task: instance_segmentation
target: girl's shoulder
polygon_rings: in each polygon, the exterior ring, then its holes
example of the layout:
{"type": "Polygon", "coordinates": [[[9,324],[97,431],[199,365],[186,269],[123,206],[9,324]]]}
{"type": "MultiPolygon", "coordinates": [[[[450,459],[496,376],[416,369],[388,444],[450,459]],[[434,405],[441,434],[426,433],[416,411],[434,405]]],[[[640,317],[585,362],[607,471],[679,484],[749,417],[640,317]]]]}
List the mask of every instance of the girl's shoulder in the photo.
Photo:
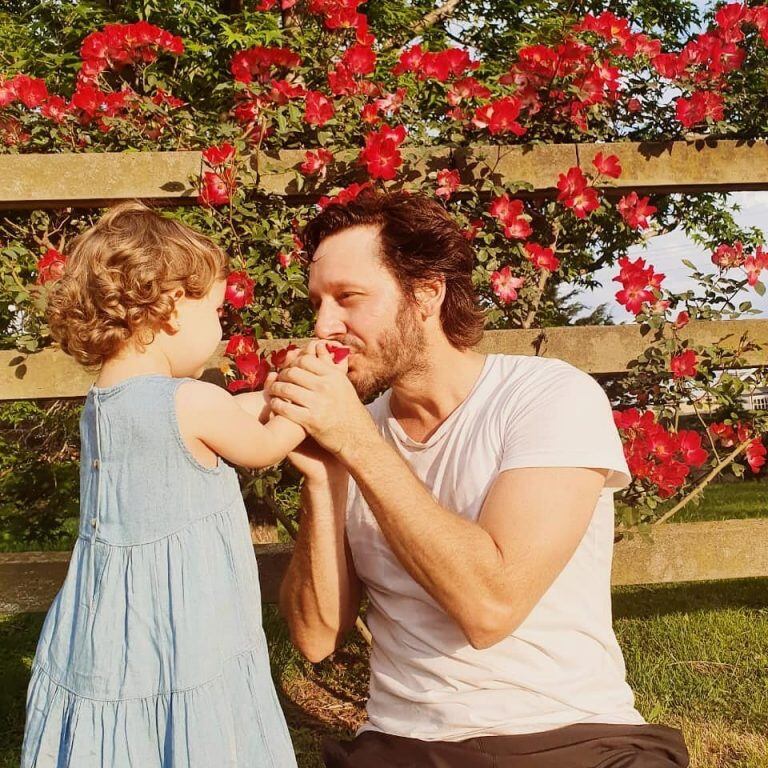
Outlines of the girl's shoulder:
{"type": "Polygon", "coordinates": [[[212,383],[189,378],[179,380],[175,389],[175,404],[177,413],[191,415],[219,407],[232,401],[232,395],[220,386],[212,383]]]}
{"type": "Polygon", "coordinates": [[[195,451],[196,441],[205,436],[207,423],[231,403],[232,395],[224,389],[215,384],[190,378],[179,381],[175,389],[174,410],[179,432],[187,448],[195,451]]]}

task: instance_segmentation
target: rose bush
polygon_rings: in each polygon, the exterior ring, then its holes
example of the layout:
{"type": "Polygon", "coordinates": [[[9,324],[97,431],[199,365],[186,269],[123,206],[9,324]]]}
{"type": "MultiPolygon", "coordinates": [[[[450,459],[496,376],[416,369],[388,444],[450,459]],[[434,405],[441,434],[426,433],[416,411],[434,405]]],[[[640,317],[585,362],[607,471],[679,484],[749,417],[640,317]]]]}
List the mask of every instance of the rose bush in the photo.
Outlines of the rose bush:
{"type": "MultiPolygon", "coordinates": [[[[13,40],[14,56],[0,60],[0,150],[14,152],[202,149],[205,164],[196,205],[172,213],[213,236],[231,255],[234,267],[227,289],[225,317],[232,391],[258,387],[281,357],[260,355],[258,338],[307,336],[311,330],[300,229],[318,208],[347,201],[368,187],[391,188],[407,183],[440,200],[452,213],[477,251],[474,281],[491,328],[533,328],[575,321],[574,290],[595,286],[595,271],[616,263],[617,299],[627,319],[640,323],[649,345],[628,375],[606,383],[636,480],[623,496],[634,522],[653,518],[659,501],[685,495],[715,468],[762,472],[766,413],[746,411],[739,397],[767,381],[764,369],[737,373],[752,342],[745,338],[734,354],[684,341],[679,332],[689,320],[735,319],[755,314],[744,291],[763,293],[762,271],[768,268],[761,232],[738,228],[729,201],[722,194],[658,195],[613,192],[610,185],[622,175],[621,163],[606,147],[588,167],[554,169],[552,196],[530,195],[524,184],[501,179],[489,167],[468,186],[448,160],[427,163],[426,175],[415,170],[414,150],[487,144],[686,138],[691,135],[765,137],[761,84],[768,71],[768,6],[723,5],[702,32],[686,33],[696,19],[687,3],[678,3],[676,22],[644,28],[633,18],[588,10],[568,16],[534,5],[535,24],[503,23],[500,37],[488,32],[468,10],[457,30],[443,23],[425,26],[419,39],[412,36],[414,6],[362,4],[354,0],[263,1],[230,17],[207,3],[189,0],[182,16],[157,0],[151,5],[125,2],[119,19],[101,6],[85,20],[84,3],[30,5],[25,27],[0,17],[0,42],[13,40]],[[653,259],[652,237],[679,227],[713,252],[712,274],[691,270],[690,290],[674,295],[664,287],[663,265],[653,259]],[[303,149],[293,185],[299,201],[261,193],[248,180],[247,154],[288,148],[303,149]],[[650,243],[648,259],[627,257],[631,245],[650,243]],[[732,445],[743,450],[727,461],[732,445]],[[459,31],[471,45],[455,43],[459,31]],[[57,31],[65,44],[52,45],[57,31]]],[[[50,343],[43,315],[47,286],[59,276],[70,239],[90,223],[97,211],[57,210],[7,213],[0,224],[0,324],[3,346],[31,351],[50,343]]],[[[275,471],[258,477],[256,499],[290,498],[289,482],[275,471]]],[[[603,321],[605,309],[577,322],[603,321]]]]}

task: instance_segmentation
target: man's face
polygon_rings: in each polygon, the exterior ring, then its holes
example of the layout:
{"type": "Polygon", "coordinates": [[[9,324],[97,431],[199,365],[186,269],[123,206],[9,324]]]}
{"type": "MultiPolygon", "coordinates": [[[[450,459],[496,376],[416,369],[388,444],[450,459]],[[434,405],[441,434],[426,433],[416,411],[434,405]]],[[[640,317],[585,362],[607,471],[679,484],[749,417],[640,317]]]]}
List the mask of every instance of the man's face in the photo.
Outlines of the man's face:
{"type": "Polygon", "coordinates": [[[396,279],[384,265],[379,256],[378,228],[374,226],[359,226],[342,231],[323,240],[317,250],[310,268],[309,283],[309,298],[316,313],[315,334],[319,338],[336,340],[352,349],[349,361],[349,377],[360,397],[365,399],[390,386],[401,377],[422,367],[426,344],[422,319],[416,307],[403,293],[396,279]]]}

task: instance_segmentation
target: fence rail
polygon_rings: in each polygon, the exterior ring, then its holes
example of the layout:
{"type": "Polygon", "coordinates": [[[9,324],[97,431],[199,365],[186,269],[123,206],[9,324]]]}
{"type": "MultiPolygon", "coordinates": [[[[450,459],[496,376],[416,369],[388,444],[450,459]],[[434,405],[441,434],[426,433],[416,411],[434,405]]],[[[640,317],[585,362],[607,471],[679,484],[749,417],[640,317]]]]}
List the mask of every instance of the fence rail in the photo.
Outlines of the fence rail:
{"type": "MultiPolygon", "coordinates": [[[[612,581],[614,586],[649,584],[757,577],[768,577],[768,548],[757,544],[768,540],[768,520],[733,520],[719,522],[668,524],[654,529],[652,537],[636,534],[630,539],[624,538],[615,546],[612,581]]],[[[68,552],[28,552],[0,554],[0,613],[45,611],[61,585],[67,570],[70,557],[68,552]]],[[[290,544],[262,544],[254,547],[258,563],[263,602],[276,603],[280,585],[289,561],[292,548],[290,544]]]]}
{"type": "MultiPolygon", "coordinates": [[[[486,333],[478,348],[480,352],[544,356],[562,359],[591,374],[606,374],[626,372],[631,361],[641,354],[647,342],[638,325],[582,326],[521,330],[490,331],[486,333]]],[[[82,397],[95,378],[57,348],[49,348],[38,352],[26,354],[16,351],[0,351],[0,401],[11,400],[82,397]]],[[[696,344],[716,344],[725,351],[737,350],[747,336],[756,346],[743,353],[743,366],[748,367],[765,364],[768,360],[768,320],[739,320],[735,321],[693,321],[679,333],[696,344]]],[[[207,380],[222,383],[221,365],[226,363],[223,344],[217,354],[208,364],[204,376],[207,380]]],[[[261,348],[268,352],[292,342],[302,346],[307,340],[271,339],[260,341],[261,348]]]]}
{"type": "MultiPolygon", "coordinates": [[[[476,146],[455,149],[440,147],[403,149],[411,169],[404,186],[419,186],[428,172],[444,168],[457,168],[465,185],[477,183],[481,178],[490,177],[499,183],[523,183],[531,193],[554,190],[559,174],[574,165],[590,170],[593,157],[599,152],[617,154],[624,170],[620,178],[607,185],[619,191],[636,190],[659,192],[768,190],[768,143],[762,140],[736,141],[703,140],[690,142],[580,144],[476,146]]],[[[171,205],[195,201],[198,190],[197,180],[203,167],[201,152],[194,151],[167,152],[73,153],[52,154],[0,155],[0,209],[14,209],[74,206],[97,206],[124,199],[140,198],[171,205]]],[[[306,198],[312,193],[299,188],[297,169],[304,159],[304,150],[285,150],[272,152],[257,152],[247,157],[243,182],[261,193],[306,198]]],[[[358,154],[354,150],[337,153],[337,162],[354,162],[358,154]]]]}

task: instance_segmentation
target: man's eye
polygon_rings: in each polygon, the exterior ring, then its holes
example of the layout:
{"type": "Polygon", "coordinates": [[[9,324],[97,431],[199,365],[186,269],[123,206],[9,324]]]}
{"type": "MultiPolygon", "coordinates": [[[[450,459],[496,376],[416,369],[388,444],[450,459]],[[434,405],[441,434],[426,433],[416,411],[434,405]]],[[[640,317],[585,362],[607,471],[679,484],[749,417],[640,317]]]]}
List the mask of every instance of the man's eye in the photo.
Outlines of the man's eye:
{"type": "Polygon", "coordinates": [[[358,295],[360,295],[354,292],[345,292],[340,295],[340,300],[345,300],[349,298],[351,298],[358,295]]]}

